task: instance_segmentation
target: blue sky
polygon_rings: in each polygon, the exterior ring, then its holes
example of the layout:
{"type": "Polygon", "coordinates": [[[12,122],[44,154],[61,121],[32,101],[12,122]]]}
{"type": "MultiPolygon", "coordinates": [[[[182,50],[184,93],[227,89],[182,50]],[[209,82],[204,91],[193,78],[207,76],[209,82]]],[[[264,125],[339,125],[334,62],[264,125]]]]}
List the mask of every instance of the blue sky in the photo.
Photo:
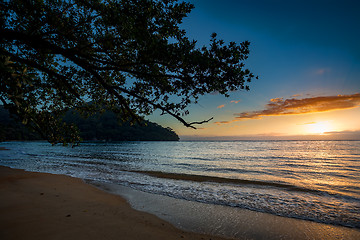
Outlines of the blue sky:
{"type": "Polygon", "coordinates": [[[250,85],[251,91],[233,92],[229,98],[214,94],[202,97],[198,104],[189,106],[190,115],[186,118],[190,121],[197,121],[214,117],[214,121],[204,125],[198,130],[187,129],[170,117],[154,115],[148,118],[162,125],[172,127],[183,139],[202,138],[220,138],[227,137],[232,139],[256,137],[306,135],[326,135],[348,133],[356,134],[360,129],[360,123],[354,120],[360,117],[360,101],[356,94],[360,92],[360,31],[358,30],[360,22],[360,1],[325,1],[315,0],[311,1],[283,0],[242,0],[236,1],[224,0],[220,1],[199,0],[193,1],[195,8],[184,21],[183,26],[187,31],[189,37],[197,40],[199,46],[208,45],[211,33],[216,32],[219,38],[229,41],[241,42],[247,40],[251,42],[249,59],[245,63],[259,78],[250,85]],[[281,111],[273,115],[262,115],[256,119],[238,119],[239,113],[261,111],[270,107],[271,99],[281,99],[286,100],[295,99],[299,103],[307,102],[315,105],[303,105],[293,114],[281,111]],[[319,108],[324,104],[323,99],[334,102],[328,102],[333,108],[319,108]],[[308,130],[304,126],[309,127],[322,128],[324,131],[308,130]],[[339,95],[346,96],[338,99],[331,97],[339,95]],[[312,101],[322,96],[321,102],[312,101]]]}

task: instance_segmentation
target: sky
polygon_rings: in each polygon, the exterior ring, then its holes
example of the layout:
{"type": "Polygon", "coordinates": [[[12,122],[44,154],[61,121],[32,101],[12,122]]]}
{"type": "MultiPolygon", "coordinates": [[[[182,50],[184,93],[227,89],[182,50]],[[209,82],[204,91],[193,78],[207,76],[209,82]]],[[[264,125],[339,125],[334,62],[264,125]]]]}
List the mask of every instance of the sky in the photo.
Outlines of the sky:
{"type": "Polygon", "coordinates": [[[337,0],[291,0],[193,0],[195,8],[184,21],[182,25],[190,38],[197,40],[198,46],[208,45],[211,33],[216,32],[219,38],[227,42],[234,41],[239,43],[246,40],[250,41],[250,54],[244,65],[260,78],[250,83],[250,91],[241,91],[231,92],[229,99],[216,93],[201,97],[199,103],[189,106],[190,115],[186,116],[187,121],[199,121],[214,118],[211,122],[199,126],[196,130],[186,127],[169,116],[161,116],[157,113],[149,116],[150,120],[175,130],[182,140],[209,139],[233,140],[252,139],[360,139],[360,22],[360,1],[337,0]]]}

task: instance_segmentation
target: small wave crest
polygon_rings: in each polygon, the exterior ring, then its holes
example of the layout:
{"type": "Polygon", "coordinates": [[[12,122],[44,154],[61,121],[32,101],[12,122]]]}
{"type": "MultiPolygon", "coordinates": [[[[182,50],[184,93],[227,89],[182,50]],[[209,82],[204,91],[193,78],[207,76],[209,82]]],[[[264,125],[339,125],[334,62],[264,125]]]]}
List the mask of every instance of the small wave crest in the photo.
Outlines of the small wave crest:
{"type": "Polygon", "coordinates": [[[180,180],[198,182],[208,182],[223,183],[243,185],[249,185],[274,187],[281,188],[292,191],[304,192],[315,193],[324,193],[319,190],[311,189],[284,183],[259,181],[255,180],[237,179],[226,178],[211,176],[197,175],[191,174],[175,173],[171,173],[156,171],[130,171],[136,173],[145,174],[153,177],[169,179],[176,180],[180,180]]]}

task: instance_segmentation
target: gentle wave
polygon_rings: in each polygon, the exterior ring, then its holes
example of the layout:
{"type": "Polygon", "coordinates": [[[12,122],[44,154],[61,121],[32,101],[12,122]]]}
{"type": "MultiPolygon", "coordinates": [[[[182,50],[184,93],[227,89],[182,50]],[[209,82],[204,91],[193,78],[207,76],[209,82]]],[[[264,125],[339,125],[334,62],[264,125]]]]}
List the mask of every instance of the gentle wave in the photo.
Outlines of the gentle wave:
{"type": "Polygon", "coordinates": [[[250,141],[240,142],[149,142],[106,144],[84,144],[77,148],[52,147],[44,143],[28,142],[21,143],[13,142],[3,144],[9,151],[0,151],[0,165],[37,171],[65,174],[80,178],[113,183],[132,187],[139,190],[188,200],[242,208],[284,216],[304,219],[331,224],[360,228],[360,186],[359,181],[360,161],[360,142],[294,141],[283,141],[279,142],[267,141],[258,142],[250,141]]]}
{"type": "Polygon", "coordinates": [[[130,171],[132,172],[144,174],[154,177],[161,178],[176,180],[181,180],[197,182],[205,182],[226,183],[244,185],[268,186],[273,187],[282,188],[287,190],[294,191],[314,193],[325,193],[319,190],[306,188],[301,187],[288,184],[281,183],[275,182],[269,182],[252,180],[240,179],[235,179],[225,178],[210,176],[197,175],[189,174],[171,173],[156,171],[130,171]]]}

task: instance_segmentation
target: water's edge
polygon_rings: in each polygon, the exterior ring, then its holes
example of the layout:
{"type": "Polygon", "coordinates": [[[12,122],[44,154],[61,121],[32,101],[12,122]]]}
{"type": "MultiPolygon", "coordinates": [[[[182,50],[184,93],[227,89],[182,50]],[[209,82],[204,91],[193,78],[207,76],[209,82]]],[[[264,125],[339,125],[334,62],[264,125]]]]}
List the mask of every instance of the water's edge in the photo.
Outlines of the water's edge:
{"type": "Polygon", "coordinates": [[[270,214],[232,207],[189,201],[141,191],[128,187],[120,185],[89,180],[85,180],[85,182],[107,192],[118,195],[126,199],[135,210],[142,211],[155,215],[182,230],[219,236],[237,239],[320,239],[360,239],[360,230],[346,227],[338,226],[298,219],[283,217],[270,214]]]}
{"type": "Polygon", "coordinates": [[[44,143],[24,142],[17,143],[11,142],[0,144],[7,151],[0,151],[0,165],[25,169],[29,171],[63,174],[79,178],[125,186],[142,191],[184,200],[251,210],[280,216],[306,220],[333,225],[351,227],[360,230],[360,184],[359,180],[360,162],[360,142],[331,142],[327,141],[303,142],[286,142],[195,142],[157,143],[149,142],[106,144],[86,144],[76,148],[52,147],[44,143]]]}

